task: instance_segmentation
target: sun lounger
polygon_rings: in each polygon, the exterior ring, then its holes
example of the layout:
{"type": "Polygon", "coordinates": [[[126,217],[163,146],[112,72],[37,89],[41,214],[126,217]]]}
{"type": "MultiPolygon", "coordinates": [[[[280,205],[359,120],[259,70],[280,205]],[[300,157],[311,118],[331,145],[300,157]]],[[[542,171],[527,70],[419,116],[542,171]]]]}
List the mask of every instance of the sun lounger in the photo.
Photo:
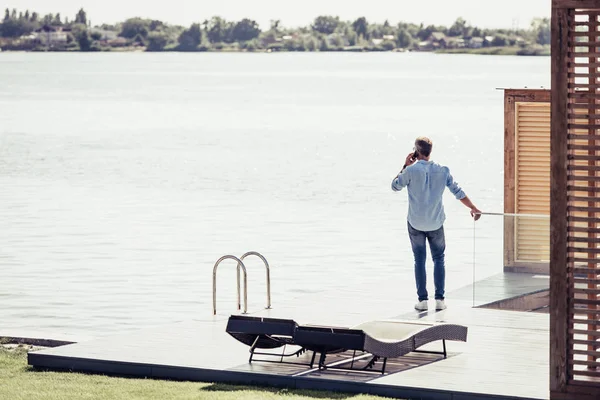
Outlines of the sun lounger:
{"type": "Polygon", "coordinates": [[[290,344],[300,346],[301,350],[289,355],[298,355],[307,350],[313,351],[313,357],[310,364],[311,368],[317,352],[321,354],[318,365],[320,369],[334,369],[326,365],[326,355],[348,351],[354,351],[350,368],[335,367],[335,369],[353,369],[357,351],[371,354],[371,359],[363,369],[372,371],[374,365],[383,358],[382,368],[376,372],[384,373],[388,358],[397,358],[412,352],[439,354],[446,358],[446,340],[467,342],[467,327],[453,324],[438,324],[413,321],[374,321],[365,323],[353,328],[346,328],[300,325],[291,320],[286,320],[232,316],[226,331],[240,341],[251,347],[251,354],[258,348],[275,348],[290,344]],[[442,351],[420,350],[422,346],[435,341],[442,341],[442,351]]]}
{"type": "MultiPolygon", "coordinates": [[[[280,319],[231,315],[228,321],[226,332],[239,341],[250,347],[250,356],[249,361],[278,362],[285,363],[282,358],[295,356],[298,357],[307,350],[303,348],[289,354],[284,353],[288,345],[294,345],[294,336],[298,326],[295,321],[287,319],[280,319]],[[283,353],[279,354],[256,351],[258,349],[274,349],[284,347],[283,353]],[[280,361],[276,361],[265,359],[254,359],[255,355],[279,357],[280,361]]],[[[310,365],[311,369],[314,362],[315,355],[314,353],[310,365]]]]}

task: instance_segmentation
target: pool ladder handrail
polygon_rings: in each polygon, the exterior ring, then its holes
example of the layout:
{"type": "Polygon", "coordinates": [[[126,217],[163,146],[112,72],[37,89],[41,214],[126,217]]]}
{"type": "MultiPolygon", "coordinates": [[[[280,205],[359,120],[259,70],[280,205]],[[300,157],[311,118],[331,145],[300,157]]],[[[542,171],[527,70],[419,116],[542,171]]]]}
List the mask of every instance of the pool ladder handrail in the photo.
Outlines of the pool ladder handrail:
{"type": "MultiPolygon", "coordinates": [[[[242,261],[249,256],[255,256],[261,259],[265,265],[266,271],[266,280],[267,300],[267,304],[266,309],[271,309],[271,298],[270,275],[270,267],[266,258],[261,254],[257,252],[253,251],[249,251],[241,256],[240,259],[242,261]]],[[[238,304],[240,297],[240,268],[241,266],[238,262],[237,271],[237,278],[238,292],[237,290],[238,298],[238,304]]]]}
{"type": "Polygon", "coordinates": [[[242,260],[232,255],[225,255],[217,260],[214,266],[213,271],[213,315],[216,315],[216,276],[218,267],[221,262],[227,259],[231,259],[237,262],[238,285],[237,286],[237,307],[239,311],[241,309],[240,298],[239,270],[240,268],[243,270],[244,284],[244,305],[243,314],[247,314],[247,274],[245,266],[242,260]]]}
{"type": "Polygon", "coordinates": [[[250,251],[238,258],[232,255],[226,255],[220,258],[215,264],[213,270],[213,315],[216,315],[216,280],[217,268],[221,262],[227,259],[231,259],[237,262],[236,272],[237,280],[237,309],[241,310],[241,286],[240,269],[243,270],[244,304],[243,314],[247,314],[247,271],[243,260],[249,256],[255,256],[260,258],[263,262],[266,268],[267,292],[267,305],[266,309],[271,309],[270,274],[270,267],[265,257],[261,254],[254,251],[250,251]]]}

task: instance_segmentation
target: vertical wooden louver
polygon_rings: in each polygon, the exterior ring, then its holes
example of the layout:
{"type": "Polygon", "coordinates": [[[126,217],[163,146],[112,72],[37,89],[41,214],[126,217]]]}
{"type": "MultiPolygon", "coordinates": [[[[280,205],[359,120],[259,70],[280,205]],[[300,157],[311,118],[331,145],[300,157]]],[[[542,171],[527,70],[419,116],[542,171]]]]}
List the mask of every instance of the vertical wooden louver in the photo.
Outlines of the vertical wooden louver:
{"type": "MultiPolygon", "coordinates": [[[[522,214],[549,215],[550,205],[550,103],[539,103],[522,102],[515,104],[515,213],[522,214]]],[[[524,217],[516,217],[515,222],[515,263],[526,262],[540,262],[549,260],[549,222],[546,218],[524,217]]]]}
{"type": "Polygon", "coordinates": [[[554,0],[552,20],[552,148],[551,273],[551,393],[554,398],[575,398],[584,393],[594,398],[600,398],[600,222],[600,95],[600,1],[554,0]]]}

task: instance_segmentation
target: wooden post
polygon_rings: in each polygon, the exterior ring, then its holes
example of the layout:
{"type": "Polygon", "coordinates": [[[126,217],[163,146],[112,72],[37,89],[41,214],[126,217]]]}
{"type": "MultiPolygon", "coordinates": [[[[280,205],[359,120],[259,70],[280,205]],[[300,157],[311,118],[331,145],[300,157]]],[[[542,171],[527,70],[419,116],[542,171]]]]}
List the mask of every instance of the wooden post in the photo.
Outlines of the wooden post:
{"type": "Polygon", "coordinates": [[[551,71],[552,77],[551,100],[551,178],[551,217],[550,240],[551,251],[550,260],[550,381],[551,398],[561,394],[566,392],[568,379],[567,372],[567,326],[568,310],[567,261],[567,139],[568,119],[567,110],[568,56],[568,9],[558,7],[557,0],[553,0],[551,30],[551,71]]]}
{"type": "MultiPolygon", "coordinates": [[[[588,163],[589,168],[588,173],[588,177],[595,177],[597,174],[595,167],[597,163],[595,146],[597,142],[593,139],[597,130],[591,127],[597,123],[596,116],[598,109],[598,101],[590,95],[588,113],[588,119],[590,126],[587,133],[590,137],[588,144],[588,156],[590,156],[588,163]]],[[[593,211],[595,208],[595,199],[587,202],[588,210],[588,238],[591,244],[595,241],[596,234],[594,231],[597,226],[597,214],[593,211]]],[[[591,12],[589,15],[589,24],[590,22],[588,41],[590,43],[595,42],[598,35],[598,12],[591,12]]],[[[587,91],[591,93],[596,93],[595,85],[598,83],[598,72],[597,68],[590,68],[588,82],[589,86],[587,91]]],[[[588,331],[594,332],[594,335],[588,335],[587,340],[591,342],[596,341],[597,326],[593,324],[596,314],[588,314],[587,316],[591,323],[587,327],[588,331]]],[[[588,278],[589,282],[587,288],[591,291],[596,291],[596,284],[592,282],[597,278],[596,274],[588,274],[588,278]]],[[[589,181],[590,188],[587,194],[592,200],[595,196],[592,187],[597,185],[594,181],[589,181]]],[[[592,292],[587,295],[588,300],[594,301],[598,298],[596,294],[592,292]]],[[[596,352],[598,349],[597,345],[588,345],[587,347],[589,352],[596,352]]],[[[597,60],[597,56],[591,56],[587,59],[590,64],[594,64],[597,60]]],[[[593,271],[596,267],[596,262],[588,262],[587,267],[593,271]]],[[[587,360],[593,363],[597,360],[595,355],[589,354],[587,360]]],[[[596,304],[589,304],[587,308],[595,310],[598,309],[596,304]]],[[[594,260],[596,257],[595,253],[588,253],[587,257],[594,260]]],[[[592,366],[588,366],[588,369],[596,369],[592,366]]]]}
{"type": "MultiPolygon", "coordinates": [[[[515,182],[515,153],[516,149],[515,142],[515,95],[511,92],[505,90],[504,103],[504,213],[511,214],[516,212],[515,205],[515,197],[516,193],[515,182]]],[[[515,231],[514,218],[510,217],[504,217],[504,269],[514,267],[515,253],[515,231]]]]}

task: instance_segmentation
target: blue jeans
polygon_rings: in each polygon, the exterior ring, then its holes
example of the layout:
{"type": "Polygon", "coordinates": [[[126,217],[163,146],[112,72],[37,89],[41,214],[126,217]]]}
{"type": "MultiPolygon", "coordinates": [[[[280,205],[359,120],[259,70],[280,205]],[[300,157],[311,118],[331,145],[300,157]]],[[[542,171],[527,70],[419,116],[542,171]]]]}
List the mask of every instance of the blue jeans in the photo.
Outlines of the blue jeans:
{"type": "Polygon", "coordinates": [[[420,231],[414,228],[408,222],[408,230],[415,261],[415,277],[418,297],[419,301],[428,300],[426,269],[425,267],[427,254],[426,243],[427,239],[431,251],[434,267],[435,299],[444,300],[445,278],[445,238],[443,226],[439,229],[434,231],[420,231]]]}

